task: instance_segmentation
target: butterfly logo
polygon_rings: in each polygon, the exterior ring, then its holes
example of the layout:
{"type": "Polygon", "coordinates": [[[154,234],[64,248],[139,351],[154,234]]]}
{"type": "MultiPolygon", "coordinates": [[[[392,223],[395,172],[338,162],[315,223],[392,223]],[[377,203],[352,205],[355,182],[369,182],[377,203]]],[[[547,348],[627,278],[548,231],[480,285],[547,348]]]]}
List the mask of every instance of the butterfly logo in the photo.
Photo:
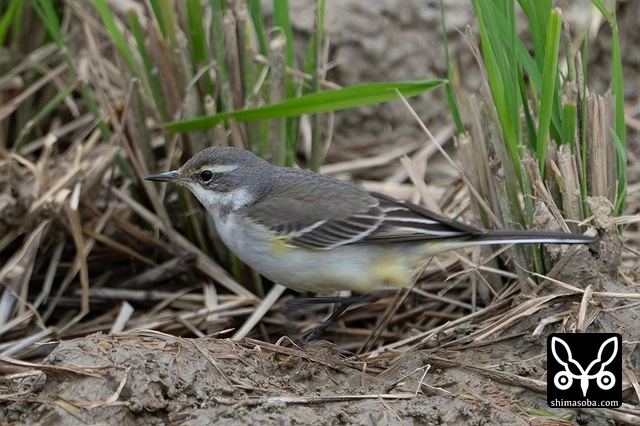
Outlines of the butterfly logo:
{"type": "Polygon", "coordinates": [[[565,341],[558,337],[553,336],[551,340],[551,350],[554,357],[557,362],[564,367],[564,371],[557,372],[553,378],[556,388],[562,390],[569,389],[573,384],[574,379],[579,380],[583,395],[585,398],[589,386],[590,380],[595,379],[598,386],[603,390],[609,390],[615,385],[616,381],[614,374],[604,369],[615,359],[618,349],[618,341],[616,337],[612,337],[603,342],[599,348],[597,358],[590,363],[587,367],[583,369],[582,365],[574,359],[571,350],[565,341]],[[608,345],[613,345],[611,349],[612,354],[607,360],[603,360],[605,349],[608,345]],[[574,373],[578,370],[579,374],[574,373]]]}

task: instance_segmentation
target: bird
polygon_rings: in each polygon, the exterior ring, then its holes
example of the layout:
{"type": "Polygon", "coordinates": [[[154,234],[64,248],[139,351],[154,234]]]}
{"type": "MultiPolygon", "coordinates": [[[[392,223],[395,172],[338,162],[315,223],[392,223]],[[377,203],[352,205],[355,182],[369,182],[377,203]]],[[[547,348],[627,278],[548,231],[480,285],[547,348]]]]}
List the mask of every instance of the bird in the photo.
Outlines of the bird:
{"type": "Polygon", "coordinates": [[[211,217],[221,240],[239,259],[269,280],[299,292],[328,293],[347,290],[360,294],[368,294],[380,289],[410,287],[413,283],[413,271],[422,260],[443,252],[476,245],[527,243],[564,244],[591,244],[597,242],[597,236],[547,231],[481,229],[436,213],[416,204],[366,189],[354,184],[325,175],[295,168],[275,166],[247,150],[224,146],[214,146],[198,152],[177,170],[147,176],[146,180],[175,183],[189,189],[211,217]]]}

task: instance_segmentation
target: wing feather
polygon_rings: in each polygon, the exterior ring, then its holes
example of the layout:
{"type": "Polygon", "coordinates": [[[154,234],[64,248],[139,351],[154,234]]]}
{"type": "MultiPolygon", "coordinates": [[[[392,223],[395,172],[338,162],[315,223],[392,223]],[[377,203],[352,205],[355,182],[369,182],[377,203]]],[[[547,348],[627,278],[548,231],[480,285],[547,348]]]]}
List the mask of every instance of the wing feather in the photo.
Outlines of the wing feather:
{"type": "Polygon", "coordinates": [[[329,250],[343,245],[441,239],[452,239],[465,240],[483,234],[485,231],[436,214],[423,207],[378,193],[370,192],[350,184],[336,181],[323,175],[312,175],[301,170],[286,169],[290,179],[281,179],[288,184],[274,188],[258,202],[244,209],[243,213],[255,222],[270,230],[291,244],[312,249],[329,250]],[[326,179],[325,186],[321,183],[326,179]]]}

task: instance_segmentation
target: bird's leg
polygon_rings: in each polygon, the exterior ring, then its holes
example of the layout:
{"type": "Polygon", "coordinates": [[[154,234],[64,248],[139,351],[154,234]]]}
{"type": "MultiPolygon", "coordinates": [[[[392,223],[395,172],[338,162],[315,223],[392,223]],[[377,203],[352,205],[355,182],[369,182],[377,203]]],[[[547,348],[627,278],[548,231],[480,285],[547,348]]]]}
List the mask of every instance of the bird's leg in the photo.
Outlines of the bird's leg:
{"type": "Polygon", "coordinates": [[[328,318],[314,330],[300,341],[303,346],[312,341],[317,339],[323,332],[353,304],[365,302],[372,302],[378,300],[381,296],[371,295],[364,296],[355,294],[350,297],[342,298],[333,298],[329,297],[323,298],[314,298],[306,299],[306,301],[313,303],[332,303],[339,302],[340,304],[328,318]]]}
{"type": "Polygon", "coordinates": [[[355,302],[349,301],[343,301],[330,316],[327,320],[326,320],[310,333],[300,341],[301,345],[305,345],[310,342],[317,339],[350,305],[355,302]]]}

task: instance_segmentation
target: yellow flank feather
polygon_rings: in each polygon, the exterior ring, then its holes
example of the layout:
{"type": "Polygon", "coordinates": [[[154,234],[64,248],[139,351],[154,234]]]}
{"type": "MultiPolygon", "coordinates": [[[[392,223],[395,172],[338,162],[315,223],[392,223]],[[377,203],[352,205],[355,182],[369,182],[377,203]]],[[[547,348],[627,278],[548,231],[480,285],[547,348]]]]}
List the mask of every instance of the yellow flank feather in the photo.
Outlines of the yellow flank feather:
{"type": "Polygon", "coordinates": [[[405,264],[392,256],[386,256],[381,258],[377,259],[372,269],[371,273],[379,282],[383,282],[392,287],[406,287],[412,285],[412,278],[410,272],[405,264]]]}
{"type": "Polygon", "coordinates": [[[278,236],[272,239],[272,244],[271,251],[273,256],[280,256],[295,247],[290,243],[283,237],[278,236]]]}

